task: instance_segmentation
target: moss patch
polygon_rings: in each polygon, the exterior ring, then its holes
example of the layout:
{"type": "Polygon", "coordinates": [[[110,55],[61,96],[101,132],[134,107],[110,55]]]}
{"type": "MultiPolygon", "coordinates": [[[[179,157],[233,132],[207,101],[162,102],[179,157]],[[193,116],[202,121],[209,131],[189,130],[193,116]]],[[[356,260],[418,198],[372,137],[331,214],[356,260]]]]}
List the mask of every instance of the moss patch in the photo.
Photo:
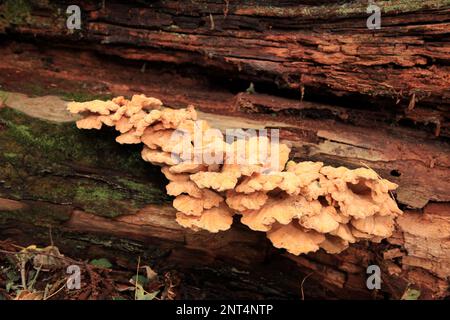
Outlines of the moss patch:
{"type": "Polygon", "coordinates": [[[130,202],[127,202],[126,194],[117,190],[103,186],[88,185],[78,186],[75,192],[74,200],[74,204],[82,206],[86,211],[96,213],[105,216],[114,217],[123,214],[132,213],[139,209],[135,207],[133,201],[131,201],[132,206],[130,206],[130,202]]]}
{"type": "Polygon", "coordinates": [[[7,92],[0,90],[0,106],[6,101],[9,95],[8,92],[7,92]]]}
{"type": "MultiPolygon", "coordinates": [[[[351,2],[351,3],[310,6],[292,6],[288,7],[268,6],[262,6],[244,7],[245,12],[249,10],[256,15],[272,17],[299,17],[324,19],[332,17],[335,18],[340,17],[344,18],[346,17],[367,15],[366,10],[369,3],[367,2],[351,2]]],[[[438,9],[450,5],[450,0],[429,0],[425,1],[421,0],[394,0],[392,1],[377,1],[373,4],[377,4],[384,13],[405,13],[417,11],[424,9],[438,9]]]]}
{"type": "Polygon", "coordinates": [[[40,97],[46,95],[51,95],[58,96],[64,100],[69,101],[73,101],[82,102],[94,100],[98,99],[101,100],[107,100],[112,99],[114,95],[107,93],[94,93],[90,92],[86,89],[87,83],[81,83],[77,86],[74,87],[72,86],[70,91],[67,91],[58,87],[47,86],[43,86],[42,83],[34,83],[32,82],[24,84],[22,89],[30,96],[35,97],[40,97]]]}
{"type": "Polygon", "coordinates": [[[0,114],[0,196],[19,200],[29,199],[79,208],[99,215],[111,217],[135,212],[147,204],[164,203],[170,201],[164,190],[164,183],[159,169],[141,160],[139,146],[121,146],[115,142],[112,131],[89,132],[78,130],[73,122],[61,124],[34,119],[9,108],[2,108],[0,114]]]}
{"type": "Polygon", "coordinates": [[[83,102],[95,100],[109,100],[113,98],[114,97],[110,94],[93,94],[79,91],[77,92],[63,92],[59,91],[59,92],[54,93],[59,96],[63,99],[68,101],[72,101],[83,102]]]}
{"type": "Polygon", "coordinates": [[[27,149],[27,152],[37,156],[43,156],[56,163],[71,160],[80,164],[98,167],[102,167],[103,162],[105,167],[114,167],[120,170],[145,170],[144,163],[139,158],[139,153],[131,155],[126,154],[128,148],[122,148],[113,141],[116,134],[111,131],[91,132],[82,131],[77,129],[74,123],[67,123],[61,124],[48,122],[34,119],[14,110],[5,108],[0,111],[0,119],[7,129],[0,134],[0,141],[6,149],[10,149],[13,153],[16,148],[27,149]]]}
{"type": "Polygon", "coordinates": [[[30,1],[26,0],[5,0],[1,6],[0,24],[6,25],[17,25],[26,23],[29,21],[31,14],[31,5],[30,1]]]}

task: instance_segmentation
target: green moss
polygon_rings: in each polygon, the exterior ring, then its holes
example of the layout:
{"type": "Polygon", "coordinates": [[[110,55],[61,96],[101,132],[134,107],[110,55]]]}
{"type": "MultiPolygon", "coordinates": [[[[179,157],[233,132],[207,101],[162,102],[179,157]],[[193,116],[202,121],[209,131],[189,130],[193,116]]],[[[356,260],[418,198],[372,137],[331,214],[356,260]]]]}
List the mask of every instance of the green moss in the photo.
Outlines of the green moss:
{"type": "Polygon", "coordinates": [[[0,195],[19,200],[28,199],[74,206],[95,214],[111,217],[135,212],[149,203],[162,203],[170,201],[162,185],[152,178],[153,173],[159,172],[159,168],[154,168],[140,158],[140,150],[139,146],[124,147],[114,142],[114,136],[111,131],[89,132],[78,130],[73,123],[61,124],[34,119],[9,108],[2,108],[0,112],[0,145],[2,149],[0,155],[0,195]],[[82,168],[84,172],[80,173],[77,168],[82,168]]]}
{"type": "Polygon", "coordinates": [[[0,90],[0,105],[6,101],[9,95],[9,93],[4,91],[0,90]]]}
{"type": "MultiPolygon", "coordinates": [[[[79,82],[77,86],[72,86],[69,91],[56,87],[48,86],[50,87],[44,86],[40,83],[29,82],[23,85],[23,91],[29,95],[33,97],[39,97],[47,95],[51,95],[58,96],[64,100],[69,101],[73,101],[82,102],[96,100],[109,100],[115,96],[110,93],[93,93],[88,90],[88,83],[79,82]]],[[[0,92],[0,98],[1,96],[1,90],[0,92]]]]}
{"type": "Polygon", "coordinates": [[[93,94],[85,92],[68,92],[60,91],[55,94],[67,101],[72,101],[83,102],[95,100],[109,100],[113,98],[114,97],[110,94],[93,94]]]}
{"type": "Polygon", "coordinates": [[[77,205],[82,206],[86,211],[109,217],[114,217],[123,214],[132,213],[138,209],[130,206],[130,203],[125,201],[125,195],[116,190],[108,188],[104,186],[82,185],[84,186],[78,186],[75,193],[74,204],[77,205]]]}
{"type": "Polygon", "coordinates": [[[150,184],[147,182],[136,182],[136,180],[132,180],[124,178],[118,178],[117,183],[121,185],[126,190],[130,191],[131,195],[137,202],[142,203],[167,203],[171,201],[171,199],[164,191],[166,186],[160,185],[156,188],[155,184],[150,184]]]}
{"type": "MultiPolygon", "coordinates": [[[[263,6],[243,7],[246,9],[252,10],[257,15],[264,16],[287,17],[323,18],[324,19],[328,17],[345,17],[364,14],[365,16],[368,3],[354,2],[350,3],[322,5],[318,6],[299,6],[285,7],[263,6]]],[[[394,0],[390,1],[376,1],[375,4],[385,13],[404,13],[417,11],[423,9],[435,9],[442,8],[450,4],[450,0],[429,0],[425,1],[421,0],[394,0]]]]}
{"type": "Polygon", "coordinates": [[[3,157],[7,158],[8,159],[15,159],[19,156],[15,153],[9,152],[5,152],[4,154],[3,152],[3,157]]]}
{"type": "MultiPolygon", "coordinates": [[[[114,146],[114,138],[110,134],[107,140],[94,139],[95,134],[79,131],[73,123],[58,124],[29,118],[25,116],[21,113],[11,109],[5,108],[0,111],[0,116],[7,128],[6,132],[0,135],[0,142],[3,140],[5,144],[18,143],[22,146],[28,148],[30,153],[37,153],[42,156],[43,155],[53,162],[57,162],[67,159],[71,159],[83,164],[95,166],[99,165],[100,160],[108,162],[111,157],[99,158],[99,152],[115,156],[121,151],[114,146]]],[[[133,158],[125,157],[120,157],[115,159],[115,166],[121,168],[130,166],[133,158]]],[[[13,153],[15,146],[10,146],[13,153]]]]}
{"type": "MultiPolygon", "coordinates": [[[[31,133],[30,132],[30,128],[24,125],[14,125],[13,123],[7,122],[7,124],[9,128],[9,133],[14,136],[17,140],[28,144],[31,143],[36,143],[36,142],[40,144],[44,143],[48,143],[40,140],[41,139],[35,139],[31,133]]],[[[48,146],[51,147],[51,145],[48,146]]]]}
{"type": "Polygon", "coordinates": [[[74,198],[74,204],[81,206],[87,211],[95,213],[104,216],[113,217],[121,215],[134,213],[147,204],[154,203],[161,203],[169,199],[164,193],[150,185],[142,185],[135,183],[127,184],[132,188],[126,188],[114,187],[106,185],[88,183],[85,182],[77,187],[74,198]]]}
{"type": "Polygon", "coordinates": [[[383,1],[378,4],[378,2],[375,3],[381,8],[384,13],[398,12],[401,13],[418,11],[424,9],[438,9],[450,5],[450,0],[429,0],[425,1],[421,0],[410,0],[408,1],[404,0],[399,1],[383,1]]]}
{"type": "Polygon", "coordinates": [[[144,191],[146,187],[144,184],[140,183],[123,178],[119,178],[118,181],[128,188],[131,189],[138,191],[144,191]]]}
{"type": "Polygon", "coordinates": [[[121,193],[103,186],[95,186],[97,187],[89,186],[84,187],[78,187],[75,196],[75,200],[79,200],[83,202],[90,201],[104,201],[123,200],[123,197],[121,193]]]}
{"type": "Polygon", "coordinates": [[[6,0],[3,4],[0,19],[4,24],[9,25],[17,25],[26,23],[29,21],[31,14],[31,5],[30,1],[24,0],[6,0]]]}
{"type": "Polygon", "coordinates": [[[46,95],[46,88],[44,88],[41,84],[35,83],[31,83],[29,82],[23,85],[23,90],[31,96],[34,97],[42,96],[46,95]]]}
{"type": "Polygon", "coordinates": [[[13,27],[25,25],[52,28],[56,27],[65,28],[65,22],[66,18],[65,11],[66,6],[47,0],[4,0],[0,2],[0,31],[13,27]],[[41,10],[45,10],[51,14],[47,16],[42,16],[38,14],[32,14],[33,9],[41,10]]]}

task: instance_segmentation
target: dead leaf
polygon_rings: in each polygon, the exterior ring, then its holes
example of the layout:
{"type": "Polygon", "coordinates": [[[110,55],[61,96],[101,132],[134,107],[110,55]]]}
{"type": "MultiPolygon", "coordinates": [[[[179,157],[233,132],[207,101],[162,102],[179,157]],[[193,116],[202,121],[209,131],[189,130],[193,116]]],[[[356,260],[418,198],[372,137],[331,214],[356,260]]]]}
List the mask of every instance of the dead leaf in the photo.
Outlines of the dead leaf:
{"type": "Polygon", "coordinates": [[[62,260],[64,256],[60,253],[59,249],[55,246],[49,246],[39,250],[40,252],[36,254],[33,258],[33,266],[36,268],[42,268],[42,270],[48,270],[58,268],[64,265],[63,260],[62,260]]]}
{"type": "Polygon", "coordinates": [[[412,111],[414,109],[416,100],[415,95],[415,93],[413,93],[410,100],[407,110],[410,111],[412,111]]]}
{"type": "Polygon", "coordinates": [[[40,292],[31,292],[27,290],[21,290],[14,300],[42,300],[43,298],[43,294],[40,292]]]}
{"type": "Polygon", "coordinates": [[[158,275],[151,267],[147,266],[145,266],[141,267],[141,268],[145,269],[146,273],[146,276],[149,281],[151,281],[155,280],[158,275]]]}

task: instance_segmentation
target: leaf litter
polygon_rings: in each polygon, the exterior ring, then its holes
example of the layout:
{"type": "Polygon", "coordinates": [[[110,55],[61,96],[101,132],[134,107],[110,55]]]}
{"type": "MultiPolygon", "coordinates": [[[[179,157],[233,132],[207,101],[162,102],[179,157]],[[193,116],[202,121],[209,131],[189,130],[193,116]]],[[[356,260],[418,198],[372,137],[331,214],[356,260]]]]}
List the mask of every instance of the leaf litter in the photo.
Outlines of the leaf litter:
{"type": "Polygon", "coordinates": [[[150,300],[172,300],[177,298],[177,292],[180,282],[180,278],[176,271],[169,271],[159,274],[148,265],[141,263],[140,257],[136,258],[137,266],[134,271],[114,264],[104,257],[88,260],[74,259],[64,255],[60,252],[59,248],[53,245],[45,247],[40,247],[33,245],[26,247],[19,246],[9,240],[0,240],[0,300],[150,300]],[[69,289],[69,277],[73,277],[74,273],[67,273],[68,266],[79,266],[80,284],[79,288],[69,289]]]}

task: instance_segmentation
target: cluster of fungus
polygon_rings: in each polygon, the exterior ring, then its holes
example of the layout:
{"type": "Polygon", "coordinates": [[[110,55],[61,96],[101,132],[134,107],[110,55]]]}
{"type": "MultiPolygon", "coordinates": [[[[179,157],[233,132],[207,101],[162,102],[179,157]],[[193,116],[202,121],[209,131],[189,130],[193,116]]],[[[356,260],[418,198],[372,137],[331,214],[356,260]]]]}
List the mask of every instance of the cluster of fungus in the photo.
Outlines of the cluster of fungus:
{"type": "Polygon", "coordinates": [[[319,162],[308,161],[297,163],[289,160],[290,149],[287,145],[273,141],[263,136],[244,137],[228,143],[220,131],[210,127],[206,121],[197,120],[197,113],[192,106],[182,109],[165,108],[160,100],[136,94],[129,100],[119,96],[110,101],[72,102],[67,106],[71,113],[81,114],[83,118],[76,123],[79,129],[99,129],[104,125],[113,127],[121,133],[115,140],[122,144],[134,144],[143,143],[142,159],[160,166],[169,183],[166,188],[168,194],[175,197],[173,205],[177,210],[176,221],[184,227],[196,230],[206,230],[214,233],[230,229],[234,215],[241,215],[240,221],[253,230],[265,232],[275,247],[282,248],[295,255],[316,251],[322,248],[329,253],[339,253],[355,242],[363,239],[377,242],[392,235],[394,224],[394,218],[402,213],[390,195],[397,185],[379,177],[376,172],[368,168],[349,169],[344,167],[335,168],[319,162]],[[263,155],[255,160],[254,154],[263,155]]]}

